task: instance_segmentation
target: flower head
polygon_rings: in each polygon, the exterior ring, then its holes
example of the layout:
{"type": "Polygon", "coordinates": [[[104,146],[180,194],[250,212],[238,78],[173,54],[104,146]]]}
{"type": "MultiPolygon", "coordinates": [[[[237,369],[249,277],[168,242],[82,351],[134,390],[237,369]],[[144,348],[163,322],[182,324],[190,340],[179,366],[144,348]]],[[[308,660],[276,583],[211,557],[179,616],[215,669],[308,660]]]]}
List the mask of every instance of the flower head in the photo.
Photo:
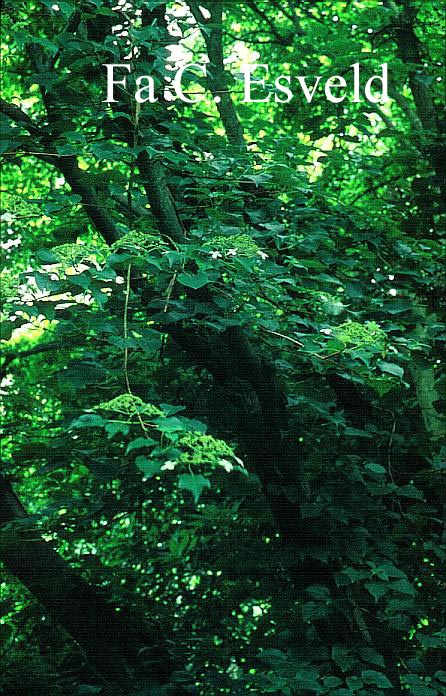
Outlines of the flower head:
{"type": "Polygon", "coordinates": [[[173,470],[176,468],[177,462],[168,460],[165,463],[161,468],[161,470],[173,470]]]}

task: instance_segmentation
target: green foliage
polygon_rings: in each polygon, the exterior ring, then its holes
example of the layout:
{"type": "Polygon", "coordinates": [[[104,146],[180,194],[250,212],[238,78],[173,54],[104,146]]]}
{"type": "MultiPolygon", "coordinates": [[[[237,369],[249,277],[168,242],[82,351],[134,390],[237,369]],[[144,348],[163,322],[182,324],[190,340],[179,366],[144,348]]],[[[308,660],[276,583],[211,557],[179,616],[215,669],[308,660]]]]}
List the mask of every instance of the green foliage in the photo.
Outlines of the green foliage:
{"type": "MultiPolygon", "coordinates": [[[[444,696],[444,540],[442,487],[444,476],[444,204],[442,200],[442,17],[433,2],[225,2],[223,36],[227,85],[210,59],[209,73],[222,100],[218,108],[208,88],[204,100],[193,106],[168,100],[136,105],[120,92],[117,104],[104,104],[104,63],[121,63],[132,50],[131,94],[136,74],[151,74],[160,93],[171,73],[164,65],[174,42],[197,61],[219,40],[213,20],[199,32],[184,2],[166,4],[170,35],[161,20],[165,3],[39,2],[18,5],[7,1],[3,20],[5,77],[4,98],[14,109],[1,109],[4,200],[2,218],[3,373],[1,414],[5,432],[2,466],[31,517],[5,523],[0,553],[7,571],[6,548],[42,538],[93,587],[102,589],[122,616],[129,610],[157,624],[178,670],[174,678],[201,696],[254,694],[346,696],[444,696]],[[244,103],[238,74],[242,60],[270,64],[266,91],[276,70],[301,75],[348,75],[358,59],[366,80],[389,62],[390,98],[386,103],[312,101],[244,103]],[[225,102],[229,90],[247,147],[232,138],[225,102]]],[[[101,675],[26,588],[8,574],[1,586],[0,639],[0,694],[33,696],[108,694],[101,675]]],[[[135,658],[149,676],[155,672],[150,637],[135,623],[135,658]]],[[[148,696],[148,684],[138,680],[132,662],[130,693],[148,696]]],[[[0,491],[0,523],[8,506],[0,491]]]]}
{"type": "Polygon", "coordinates": [[[221,440],[218,440],[209,435],[204,435],[198,432],[192,432],[181,437],[178,444],[187,451],[180,455],[180,461],[186,464],[195,465],[207,464],[214,465],[219,464],[222,459],[231,459],[235,456],[231,447],[221,440]]]}
{"type": "Polygon", "coordinates": [[[91,260],[96,260],[97,257],[101,258],[103,251],[104,250],[91,245],[79,244],[64,244],[53,247],[51,251],[64,269],[74,266],[74,267],[83,262],[91,260]]]}
{"type": "Polygon", "coordinates": [[[125,234],[110,246],[112,251],[116,250],[125,249],[133,250],[136,249],[142,251],[149,251],[150,249],[157,248],[168,247],[161,242],[155,235],[149,231],[141,232],[133,231],[125,234]]]}
{"type": "Polygon", "coordinates": [[[386,333],[379,326],[376,322],[367,322],[363,325],[353,321],[349,321],[337,326],[335,332],[336,337],[345,344],[350,346],[357,347],[372,345],[382,348],[386,346],[387,337],[386,333]]]}
{"type": "Polygon", "coordinates": [[[119,413],[131,416],[137,414],[143,414],[150,417],[162,416],[163,413],[160,409],[153,405],[144,403],[141,398],[130,394],[122,394],[106,402],[103,402],[94,407],[97,410],[119,413]]]}
{"type": "Polygon", "coordinates": [[[205,244],[212,249],[211,253],[214,258],[239,256],[254,257],[260,253],[261,253],[259,248],[248,234],[235,234],[227,236],[214,236],[205,244]]]}

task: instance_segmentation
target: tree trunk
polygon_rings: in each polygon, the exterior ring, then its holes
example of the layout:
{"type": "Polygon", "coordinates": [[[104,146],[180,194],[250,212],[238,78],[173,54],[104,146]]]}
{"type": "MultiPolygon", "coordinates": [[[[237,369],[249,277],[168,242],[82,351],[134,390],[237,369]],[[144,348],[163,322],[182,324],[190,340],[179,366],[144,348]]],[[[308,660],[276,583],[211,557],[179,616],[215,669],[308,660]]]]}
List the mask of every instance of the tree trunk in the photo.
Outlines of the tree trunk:
{"type": "Polygon", "coordinates": [[[39,538],[30,540],[26,538],[24,528],[20,529],[20,520],[26,519],[27,515],[10,484],[4,477],[0,476],[0,561],[31,593],[43,606],[46,612],[65,629],[84,651],[88,661],[108,685],[113,685],[116,694],[128,692],[135,678],[147,670],[153,680],[154,689],[169,679],[172,669],[168,655],[156,630],[150,626],[144,636],[139,626],[137,632],[133,619],[123,611],[117,612],[98,589],[88,583],[52,548],[51,544],[39,538]],[[140,655],[144,655],[144,663],[140,655]]]}

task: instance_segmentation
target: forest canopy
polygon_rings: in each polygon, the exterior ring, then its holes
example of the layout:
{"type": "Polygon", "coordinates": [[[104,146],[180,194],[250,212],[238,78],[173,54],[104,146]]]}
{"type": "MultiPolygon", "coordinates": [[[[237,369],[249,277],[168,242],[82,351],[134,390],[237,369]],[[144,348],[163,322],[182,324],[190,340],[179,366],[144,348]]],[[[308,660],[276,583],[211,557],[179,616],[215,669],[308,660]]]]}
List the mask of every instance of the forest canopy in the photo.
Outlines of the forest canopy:
{"type": "Polygon", "coordinates": [[[3,89],[0,105],[2,178],[2,309],[1,416],[4,434],[0,475],[0,692],[5,696],[202,696],[262,694],[293,696],[446,696],[445,646],[444,239],[445,202],[444,19],[440,3],[422,0],[257,0],[166,2],[155,0],[5,0],[2,17],[3,89]]]}

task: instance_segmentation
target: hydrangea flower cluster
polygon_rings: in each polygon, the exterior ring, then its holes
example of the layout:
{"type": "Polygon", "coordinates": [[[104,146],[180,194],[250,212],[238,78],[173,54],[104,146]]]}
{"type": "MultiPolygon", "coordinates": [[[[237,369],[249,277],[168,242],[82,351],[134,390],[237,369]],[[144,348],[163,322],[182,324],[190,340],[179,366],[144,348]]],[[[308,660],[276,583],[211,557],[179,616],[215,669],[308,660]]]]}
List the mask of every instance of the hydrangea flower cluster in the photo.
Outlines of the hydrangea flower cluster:
{"type": "Polygon", "coordinates": [[[129,394],[122,394],[106,402],[102,402],[93,409],[112,412],[127,415],[143,414],[150,417],[161,417],[165,415],[159,408],[151,404],[145,403],[140,397],[129,394]]]}
{"type": "Polygon", "coordinates": [[[380,348],[385,348],[387,341],[387,337],[385,331],[375,322],[367,322],[364,324],[352,321],[347,321],[337,327],[334,331],[335,336],[346,345],[354,345],[359,346],[374,345],[380,348]]]}
{"type": "Polygon", "coordinates": [[[229,258],[237,256],[251,258],[257,256],[264,260],[269,256],[261,250],[248,234],[239,234],[228,236],[218,236],[214,237],[205,244],[205,247],[213,247],[209,252],[212,259],[225,258],[229,258]]]}
{"type": "Polygon", "coordinates": [[[156,247],[165,247],[167,246],[160,238],[156,236],[150,231],[146,232],[134,231],[130,231],[124,235],[111,245],[111,250],[113,251],[125,249],[134,249],[136,248],[143,251],[147,251],[156,247]]]}
{"type": "Polygon", "coordinates": [[[103,250],[92,245],[69,243],[65,244],[52,247],[51,251],[56,257],[64,268],[68,268],[79,264],[88,260],[96,259],[98,256],[103,260],[103,250]]]}
{"type": "Polygon", "coordinates": [[[231,447],[226,443],[209,435],[205,435],[199,432],[188,432],[180,438],[175,445],[183,450],[176,461],[167,461],[162,468],[164,470],[174,470],[177,466],[182,464],[195,469],[200,466],[215,468],[219,466],[223,467],[227,473],[231,472],[236,464],[243,466],[242,460],[237,457],[231,447]]]}
{"type": "Polygon", "coordinates": [[[4,198],[3,207],[3,211],[0,217],[0,222],[8,225],[12,223],[15,225],[23,223],[25,225],[29,224],[29,219],[42,216],[42,211],[39,206],[15,194],[4,191],[2,194],[4,198]]]}

